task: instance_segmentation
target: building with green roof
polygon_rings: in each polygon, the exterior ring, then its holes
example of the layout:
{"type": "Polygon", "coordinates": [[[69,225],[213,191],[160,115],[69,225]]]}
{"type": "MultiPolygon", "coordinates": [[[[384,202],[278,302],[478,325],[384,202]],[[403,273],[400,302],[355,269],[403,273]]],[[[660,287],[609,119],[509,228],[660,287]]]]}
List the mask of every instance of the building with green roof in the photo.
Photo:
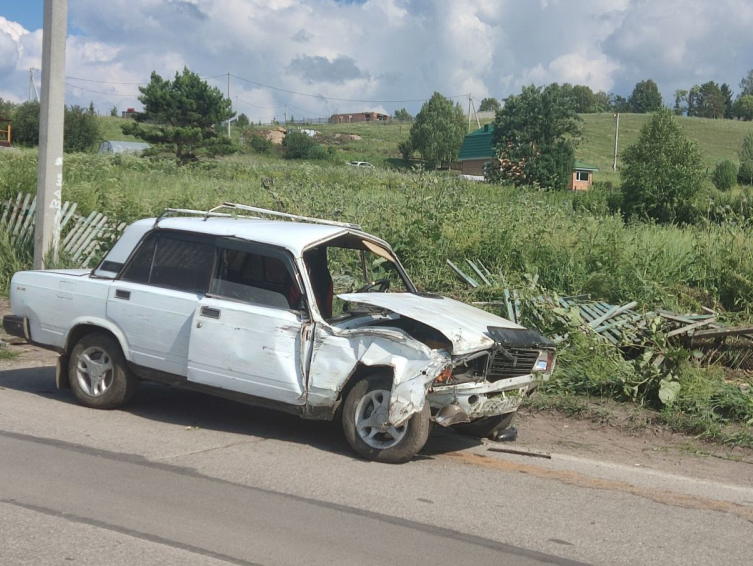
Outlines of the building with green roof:
{"type": "MultiPolygon", "coordinates": [[[[461,174],[465,175],[481,177],[485,176],[485,170],[494,157],[493,142],[492,143],[494,124],[486,124],[485,126],[465,136],[458,157],[456,161],[461,164],[461,174]]],[[[598,168],[576,160],[574,170],[568,188],[572,190],[587,190],[593,183],[593,173],[600,170],[598,168]]]]}

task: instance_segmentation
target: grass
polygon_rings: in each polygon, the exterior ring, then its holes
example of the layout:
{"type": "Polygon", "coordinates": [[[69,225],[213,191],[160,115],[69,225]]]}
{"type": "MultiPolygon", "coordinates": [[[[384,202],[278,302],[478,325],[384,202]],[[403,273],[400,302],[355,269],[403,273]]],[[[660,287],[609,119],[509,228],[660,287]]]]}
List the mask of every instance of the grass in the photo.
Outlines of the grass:
{"type": "Polygon", "coordinates": [[[15,359],[18,357],[18,353],[7,349],[5,348],[0,348],[0,361],[7,361],[15,359]]]}

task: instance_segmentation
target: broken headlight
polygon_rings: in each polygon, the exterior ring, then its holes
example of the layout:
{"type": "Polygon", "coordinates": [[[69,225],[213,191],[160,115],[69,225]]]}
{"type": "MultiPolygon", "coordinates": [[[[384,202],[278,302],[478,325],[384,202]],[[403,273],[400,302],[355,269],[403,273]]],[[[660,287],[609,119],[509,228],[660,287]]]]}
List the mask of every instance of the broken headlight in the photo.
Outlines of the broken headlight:
{"type": "Polygon", "coordinates": [[[550,373],[553,368],[555,359],[555,355],[554,351],[548,350],[541,350],[532,370],[533,372],[542,373],[550,373]]]}

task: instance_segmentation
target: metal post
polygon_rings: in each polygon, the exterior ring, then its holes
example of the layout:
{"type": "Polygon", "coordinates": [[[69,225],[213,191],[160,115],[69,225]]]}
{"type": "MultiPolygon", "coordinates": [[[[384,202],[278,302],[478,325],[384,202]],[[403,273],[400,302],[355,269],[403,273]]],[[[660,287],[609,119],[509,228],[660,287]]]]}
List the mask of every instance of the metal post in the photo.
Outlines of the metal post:
{"type": "Polygon", "coordinates": [[[44,269],[46,256],[52,250],[54,262],[57,260],[63,177],[63,153],[65,94],[65,64],[68,0],[45,0],[44,7],[42,69],[42,94],[40,104],[40,132],[34,249],[34,269],[44,269]]]}
{"type": "Polygon", "coordinates": [[[619,129],[620,113],[615,113],[616,121],[615,141],[614,150],[614,154],[613,171],[617,171],[618,146],[619,129]]]}
{"type": "Polygon", "coordinates": [[[468,114],[468,133],[470,133],[471,129],[471,100],[472,96],[473,95],[469,94],[468,114]]]}
{"type": "MultiPolygon", "coordinates": [[[[230,94],[230,78],[231,76],[229,71],[227,75],[228,79],[227,92],[227,97],[230,102],[231,100],[231,106],[232,104],[232,100],[230,94]]],[[[231,136],[231,125],[230,118],[228,118],[227,123],[227,134],[230,139],[231,136]]]]}

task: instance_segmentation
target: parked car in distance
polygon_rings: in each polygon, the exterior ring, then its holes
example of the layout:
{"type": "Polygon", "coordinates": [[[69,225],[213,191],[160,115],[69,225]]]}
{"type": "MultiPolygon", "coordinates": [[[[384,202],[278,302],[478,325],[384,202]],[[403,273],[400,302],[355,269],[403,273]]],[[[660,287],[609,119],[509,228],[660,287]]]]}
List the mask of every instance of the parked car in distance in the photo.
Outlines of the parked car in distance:
{"type": "Polygon", "coordinates": [[[347,162],[347,165],[355,167],[368,168],[375,168],[373,167],[375,166],[368,162],[360,161],[349,161],[351,162],[347,162]]]}
{"type": "Polygon", "coordinates": [[[410,460],[426,443],[431,425],[465,427],[466,432],[483,436],[507,427],[525,395],[551,374],[555,360],[554,345],[537,332],[452,299],[419,292],[387,243],[354,225],[290,215],[229,202],[208,212],[167,209],[160,217],[133,222],[95,269],[26,271],[13,275],[10,292],[11,314],[3,318],[4,331],[60,353],[56,376],[58,389],[69,387],[84,406],[108,410],[127,403],[141,379],[178,385],[248,403],[283,410],[308,419],[340,419],[348,442],[358,454],[368,459],[396,463],[410,460]]]}

